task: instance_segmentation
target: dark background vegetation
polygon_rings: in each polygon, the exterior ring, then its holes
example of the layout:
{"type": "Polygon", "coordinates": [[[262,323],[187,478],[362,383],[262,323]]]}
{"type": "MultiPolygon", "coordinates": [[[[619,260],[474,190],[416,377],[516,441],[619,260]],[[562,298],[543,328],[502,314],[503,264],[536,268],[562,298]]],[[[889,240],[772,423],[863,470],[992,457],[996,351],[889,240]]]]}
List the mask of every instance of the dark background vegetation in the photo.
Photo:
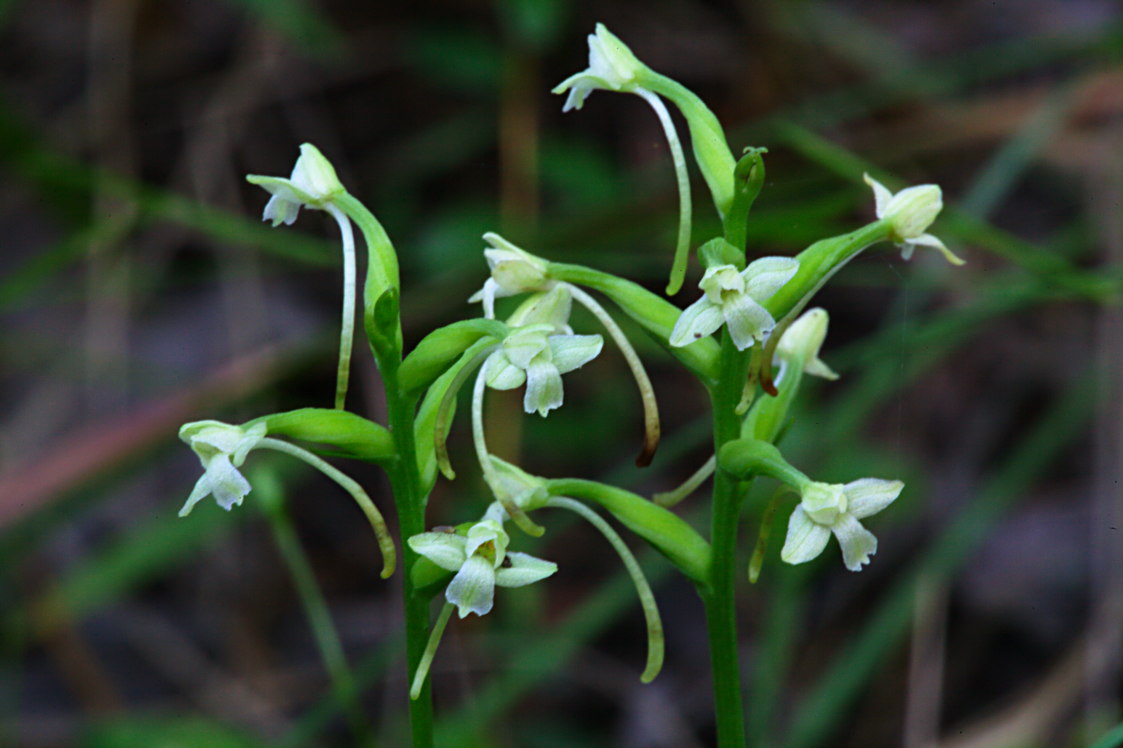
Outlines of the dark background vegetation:
{"type": "MultiPolygon", "coordinates": [[[[863,574],[846,573],[833,543],[817,562],[794,569],[778,563],[779,516],[761,583],[742,592],[743,648],[753,746],[1005,748],[1090,745],[1120,720],[1123,601],[1120,264],[1123,259],[1123,15],[1116,0],[811,0],[355,3],[295,0],[6,0],[0,3],[0,315],[0,607],[3,627],[0,744],[25,746],[354,745],[366,720],[379,745],[404,745],[404,688],[397,581],[380,581],[376,545],[347,496],[309,470],[256,453],[247,464],[256,491],[229,515],[207,502],[185,521],[175,515],[200,470],[175,433],[181,422],[212,417],[235,422],[275,410],[331,403],[340,278],[333,226],[315,212],[277,231],[257,221],[266,196],[243,182],[245,172],[287,175],[303,141],[315,142],[387,227],[402,258],[407,345],[437,325],[479,312],[464,301],[485,279],[480,233],[495,228],[536,253],[613,270],[660,289],[670,264],[677,201],[665,143],[653,114],[637,98],[596,92],[581,112],[563,115],[550,87],[587,64],[584,35],[602,20],[648,64],[698,90],[723,120],[735,146],[768,145],[768,182],[750,222],[752,252],[785,255],[872,218],[872,198],[860,175],[868,168],[892,186],[941,183],[948,209],[932,229],[969,262],[957,270],[923,250],[909,264],[884,247],[850,265],[818,299],[833,317],[823,357],[844,376],[809,392],[783,446],[792,459],[821,480],[900,476],[909,486],[895,506],[871,522],[882,548],[863,574]],[[361,689],[361,716],[345,719],[314,643],[321,594],[361,689]]],[[[553,517],[544,540],[520,547],[559,562],[557,577],[525,590],[501,590],[493,615],[451,624],[434,671],[443,744],[451,746],[703,746],[711,741],[711,709],[701,604],[660,558],[645,554],[668,630],[667,668],[652,686],[638,684],[644,650],[641,612],[612,552],[589,528],[553,517]]],[[[640,411],[622,362],[612,350],[566,381],[566,407],[546,420],[521,415],[519,395],[489,397],[493,447],[539,474],[610,479],[645,494],[673,487],[707,457],[704,392],[638,332],[662,404],[666,439],[652,467],[636,470],[640,411]]],[[[451,444],[460,479],[438,484],[429,514],[434,524],[474,519],[486,500],[459,420],[451,444]]],[[[359,348],[350,407],[382,421],[375,371],[359,348]]],[[[746,559],[772,486],[757,486],[742,530],[746,559]]],[[[373,468],[345,466],[390,514],[386,483],[373,468]]],[[[718,231],[698,180],[695,243],[718,231]]],[[[684,517],[704,517],[704,490],[681,505],[684,517]]]]}

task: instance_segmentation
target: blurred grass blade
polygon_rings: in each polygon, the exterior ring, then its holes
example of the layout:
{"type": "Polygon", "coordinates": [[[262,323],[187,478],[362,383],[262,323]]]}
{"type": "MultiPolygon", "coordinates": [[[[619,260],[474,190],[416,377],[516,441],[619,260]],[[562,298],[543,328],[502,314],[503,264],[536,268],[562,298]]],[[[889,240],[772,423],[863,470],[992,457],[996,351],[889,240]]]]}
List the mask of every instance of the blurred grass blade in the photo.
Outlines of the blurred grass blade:
{"type": "Polygon", "coordinates": [[[1038,109],[1023,125],[1020,131],[1007,140],[976,177],[969,191],[958,200],[960,209],[978,218],[986,218],[1002,201],[1066,120],[1077,99],[1074,95],[1076,86],[1071,82],[1047,96],[1038,109]]]}
{"type": "Polygon", "coordinates": [[[361,746],[373,746],[371,727],[363,712],[358,690],[325,599],[310,562],[302,547],[291,517],[285,507],[281,481],[268,462],[262,462],[251,471],[249,481],[254,488],[255,503],[267,517],[276,543],[295,587],[322,659],[332,681],[334,694],[346,716],[357,744],[361,746]]]}
{"type": "MultiPolygon", "coordinates": [[[[174,506],[169,506],[167,510],[137,527],[124,537],[109,543],[94,555],[84,558],[78,566],[38,599],[29,604],[31,632],[35,637],[49,636],[63,620],[81,620],[99,608],[126,596],[131,591],[145,583],[159,578],[184,562],[202,547],[219,539],[236,520],[237,515],[220,511],[199,511],[185,518],[177,517],[174,506]]],[[[5,617],[5,628],[9,631],[20,622],[5,617]]]]}
{"type": "Polygon", "coordinates": [[[1092,748],[1118,748],[1123,745],[1123,724],[1119,724],[1108,732],[1090,747],[1092,748]]]}

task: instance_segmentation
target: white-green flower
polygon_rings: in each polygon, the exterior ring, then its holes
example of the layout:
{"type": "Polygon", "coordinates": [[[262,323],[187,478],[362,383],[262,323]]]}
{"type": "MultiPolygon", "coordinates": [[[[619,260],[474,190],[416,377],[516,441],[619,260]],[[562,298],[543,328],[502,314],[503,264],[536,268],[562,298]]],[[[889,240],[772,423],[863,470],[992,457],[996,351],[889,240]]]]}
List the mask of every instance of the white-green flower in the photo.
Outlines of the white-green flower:
{"type": "Polygon", "coordinates": [[[937,185],[927,184],[906,188],[894,194],[876,180],[865,173],[864,180],[874,191],[876,216],[891,223],[893,230],[893,240],[902,249],[902,258],[908,260],[917,246],[938,249],[948,262],[954,265],[961,265],[965,262],[949,250],[939,238],[925,232],[943,208],[941,188],[937,185]]]}
{"type": "Polygon", "coordinates": [[[332,165],[315,146],[309,143],[300,145],[300,154],[289,179],[249,174],[246,180],[262,187],[272,195],[263,212],[263,220],[271,220],[273,227],[283,223],[290,225],[295,221],[302,206],[322,210],[335,197],[345,192],[332,165]]]}
{"type": "Polygon", "coordinates": [[[469,298],[470,303],[482,301],[486,319],[494,319],[494,299],[535,291],[547,290],[552,284],[547,275],[548,262],[525,251],[493,232],[487,232],[483,237],[492,247],[483,251],[492,275],[485,281],[484,287],[469,298]]]}
{"type": "Polygon", "coordinates": [[[300,146],[300,154],[289,178],[248,175],[247,181],[263,188],[272,195],[263,210],[263,220],[271,221],[275,228],[282,222],[290,226],[297,218],[301,207],[326,211],[336,222],[341,235],[344,272],[340,344],[335,400],[335,408],[343,409],[349,381],[349,366],[352,348],[356,298],[356,264],[353,231],[350,219],[336,203],[336,198],[346,195],[346,191],[337,176],[333,166],[313,144],[305,143],[300,146]]]}
{"type": "Polygon", "coordinates": [[[178,514],[182,517],[188,515],[196,504],[208,495],[213,495],[217,503],[228,511],[235,505],[240,505],[251,489],[250,484],[238,469],[243,463],[248,453],[257,446],[266,435],[265,423],[259,423],[247,429],[213,420],[206,420],[185,424],[179,431],[180,438],[189,445],[199,458],[205,472],[196,483],[189,497],[178,514]]]}
{"type": "Polygon", "coordinates": [[[762,305],[795,275],[799,267],[798,260],[782,257],[764,257],[754,261],[740,272],[732,264],[708,268],[698,286],[705,292],[702,297],[683,311],[670,334],[669,345],[680,348],[711,334],[725,323],[738,350],[744,350],[752,346],[755,341],[763,340],[775,326],[774,318],[762,305]]]}
{"type": "Polygon", "coordinates": [[[489,517],[473,525],[465,535],[436,532],[426,532],[409,538],[408,543],[414,551],[444,569],[456,573],[444,593],[448,602],[457,606],[459,617],[464,618],[470,613],[485,615],[492,609],[495,586],[508,587],[520,587],[539,581],[553,574],[557,569],[556,564],[520,552],[508,552],[509,537],[499,521],[489,517]]]}
{"type": "Polygon", "coordinates": [[[819,353],[826,336],[829,319],[828,313],[823,308],[813,308],[805,312],[786,329],[777,344],[777,355],[786,366],[789,360],[797,359],[803,361],[803,372],[830,380],[838,380],[838,375],[819,358],[819,353]]]}
{"type": "Polygon", "coordinates": [[[568,93],[563,112],[581,108],[591,92],[601,90],[631,93],[643,98],[657,115],[668,141],[675,170],[680,199],[679,225],[673,264],[666,292],[672,296],[680,290],[686,271],[691,234],[692,206],[689,177],[684,152],[673,121],[659,95],[644,85],[644,78],[650,80],[654,74],[632,52],[622,41],[598,23],[595,34],[588,35],[589,68],[569,77],[551,91],[555,94],[568,93]]]}
{"type": "Polygon", "coordinates": [[[622,92],[635,92],[639,86],[635,78],[647,68],[625,44],[602,24],[597,23],[595,34],[588,35],[589,55],[589,68],[571,76],[554,88],[552,92],[556,94],[569,93],[562,112],[582,108],[585,100],[592,91],[603,90],[622,92]]]}
{"type": "Polygon", "coordinates": [[[809,481],[801,488],[801,502],[791,515],[786,538],[781,554],[782,560],[793,565],[813,560],[824,550],[832,532],[838,540],[846,567],[852,571],[859,571],[877,551],[877,538],[858,521],[884,509],[898,497],[904,485],[901,481],[864,478],[845,484],[828,484],[809,481]]]}
{"type": "Polygon", "coordinates": [[[483,374],[489,387],[500,390],[514,389],[525,384],[524,409],[527,413],[537,412],[543,416],[563,404],[564,393],[561,376],[582,366],[597,356],[603,347],[603,338],[599,335],[553,334],[556,328],[549,324],[533,324],[517,329],[505,338],[502,344],[485,362],[483,374]]]}

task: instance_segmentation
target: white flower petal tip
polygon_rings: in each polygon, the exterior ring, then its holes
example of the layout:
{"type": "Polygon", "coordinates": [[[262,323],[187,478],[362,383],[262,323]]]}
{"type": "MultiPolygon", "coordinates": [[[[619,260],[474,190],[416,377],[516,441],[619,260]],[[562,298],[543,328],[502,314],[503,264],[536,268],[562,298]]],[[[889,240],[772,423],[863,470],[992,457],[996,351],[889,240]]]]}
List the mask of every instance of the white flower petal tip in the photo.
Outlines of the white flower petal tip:
{"type": "Polygon", "coordinates": [[[935,236],[925,233],[943,208],[942,193],[938,185],[926,184],[906,188],[894,194],[867,173],[862,176],[874,192],[876,217],[889,221],[893,230],[893,240],[901,249],[903,259],[908,260],[917,246],[937,249],[951,265],[964,265],[964,261],[952,252],[935,236]]]}
{"type": "Polygon", "coordinates": [[[598,23],[594,34],[588,35],[589,55],[589,68],[571,76],[554,88],[551,93],[558,94],[569,93],[562,112],[581,108],[589,94],[596,90],[605,90],[629,93],[639,87],[637,79],[647,68],[621,40],[613,34],[602,24],[598,23]]]}
{"type": "Polygon", "coordinates": [[[204,471],[184,505],[179,512],[180,517],[186,517],[198,502],[211,494],[219,505],[229,511],[233,506],[241,504],[245,496],[252,490],[249,483],[237,468],[241,467],[247,455],[266,435],[266,425],[260,422],[249,428],[209,420],[185,424],[179,431],[180,438],[189,445],[199,458],[204,471]]]}
{"type": "Polygon", "coordinates": [[[810,482],[801,489],[801,503],[792,513],[784,546],[781,552],[782,561],[792,564],[804,563],[817,557],[826,546],[831,533],[837,538],[846,568],[852,571],[860,571],[877,551],[877,538],[858,521],[884,509],[898,497],[905,484],[899,481],[865,478],[844,485],[810,482]]]}
{"type": "Polygon", "coordinates": [[[301,208],[322,209],[335,197],[345,192],[332,165],[315,146],[309,143],[300,145],[300,153],[289,179],[257,175],[247,175],[246,180],[265,189],[272,195],[263,212],[263,220],[272,222],[274,228],[282,223],[290,225],[295,221],[301,208]]]}
{"type": "Polygon", "coordinates": [[[780,339],[777,346],[777,356],[783,361],[801,361],[805,373],[831,380],[838,380],[838,375],[818,357],[827,333],[829,322],[829,314],[823,308],[811,308],[791,323],[780,339]]]}
{"type": "Polygon", "coordinates": [[[763,341],[775,327],[775,320],[763,305],[769,299],[795,275],[799,267],[798,260],[782,257],[764,257],[753,262],[740,272],[732,265],[721,265],[708,268],[698,286],[705,294],[684,310],[677,321],[667,342],[673,347],[681,347],[714,333],[723,323],[728,326],[731,337],[738,350],[745,350],[758,341],[763,341]]]}

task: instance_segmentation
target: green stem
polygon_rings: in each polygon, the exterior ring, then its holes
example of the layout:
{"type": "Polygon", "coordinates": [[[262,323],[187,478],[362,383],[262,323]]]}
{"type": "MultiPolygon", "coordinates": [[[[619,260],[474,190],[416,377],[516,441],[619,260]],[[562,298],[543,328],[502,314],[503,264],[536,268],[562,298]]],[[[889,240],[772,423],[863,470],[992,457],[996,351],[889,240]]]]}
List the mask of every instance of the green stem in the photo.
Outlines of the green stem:
{"type": "MultiPolygon", "coordinates": [[[[364,318],[370,349],[382,376],[387,405],[387,418],[397,457],[387,468],[398,516],[403,560],[403,595],[408,683],[422,661],[429,637],[429,596],[418,594],[410,572],[419,558],[405,540],[424,531],[427,496],[422,483],[414,425],[418,395],[404,391],[400,384],[399,370],[402,364],[402,340],[397,291],[400,286],[397,257],[391,241],[381,224],[367,208],[350,194],[345,193],[335,198],[336,205],[360,228],[368,247],[368,262],[364,293],[364,318]]],[[[431,689],[427,682],[416,697],[408,703],[413,748],[433,748],[433,711],[431,689]]]]}
{"type": "MultiPolygon", "coordinates": [[[[399,459],[389,473],[399,520],[404,564],[403,585],[407,665],[407,682],[417,671],[423,660],[429,639],[429,597],[417,592],[410,572],[419,557],[405,540],[424,531],[426,496],[422,492],[413,424],[414,418],[414,398],[405,395],[398,386],[398,360],[379,359],[378,363],[382,372],[387,399],[389,424],[399,459]]],[[[433,712],[431,686],[427,680],[417,695],[408,702],[413,748],[431,748],[433,744],[433,712]]]]}
{"type": "MultiPolygon", "coordinates": [[[[710,649],[719,748],[743,748],[745,739],[735,600],[737,559],[737,534],[741,504],[745,491],[743,485],[725,471],[716,471],[713,490],[711,543],[713,551],[707,588],[702,590],[710,649]]],[[[722,339],[721,375],[717,386],[710,391],[713,410],[715,452],[728,442],[739,437],[741,420],[736,414],[743,384],[747,376],[748,352],[738,352],[726,330],[722,339]]]]}

